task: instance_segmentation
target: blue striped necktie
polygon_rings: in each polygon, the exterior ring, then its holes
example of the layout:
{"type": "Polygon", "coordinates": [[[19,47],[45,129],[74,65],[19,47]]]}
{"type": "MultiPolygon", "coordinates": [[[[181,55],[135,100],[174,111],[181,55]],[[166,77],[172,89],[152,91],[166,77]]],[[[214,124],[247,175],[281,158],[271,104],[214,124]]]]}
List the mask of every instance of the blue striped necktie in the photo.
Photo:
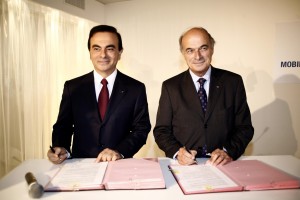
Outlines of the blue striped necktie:
{"type": "Polygon", "coordinates": [[[206,80],[207,79],[201,78],[197,81],[200,83],[200,87],[198,91],[198,95],[200,99],[203,112],[205,113],[207,109],[207,97],[206,92],[204,88],[204,84],[206,80]]]}

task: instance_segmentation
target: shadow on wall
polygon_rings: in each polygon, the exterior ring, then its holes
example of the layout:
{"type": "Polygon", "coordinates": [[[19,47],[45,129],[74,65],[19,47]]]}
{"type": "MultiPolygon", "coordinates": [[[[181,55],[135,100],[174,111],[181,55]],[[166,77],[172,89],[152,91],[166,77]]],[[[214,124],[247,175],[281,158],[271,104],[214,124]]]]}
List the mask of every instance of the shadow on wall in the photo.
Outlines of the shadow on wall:
{"type": "Polygon", "coordinates": [[[264,102],[270,100],[268,104],[259,109],[252,114],[252,121],[255,131],[254,136],[252,140],[245,151],[245,155],[294,155],[297,150],[297,143],[295,135],[292,124],[292,121],[290,109],[288,103],[284,100],[280,98],[279,92],[275,90],[276,84],[273,84],[272,78],[265,72],[261,71],[256,71],[247,77],[247,83],[254,84],[250,86],[254,91],[254,95],[253,97],[254,101],[259,101],[261,98],[264,102]],[[275,93],[275,97],[273,96],[275,93]]]}

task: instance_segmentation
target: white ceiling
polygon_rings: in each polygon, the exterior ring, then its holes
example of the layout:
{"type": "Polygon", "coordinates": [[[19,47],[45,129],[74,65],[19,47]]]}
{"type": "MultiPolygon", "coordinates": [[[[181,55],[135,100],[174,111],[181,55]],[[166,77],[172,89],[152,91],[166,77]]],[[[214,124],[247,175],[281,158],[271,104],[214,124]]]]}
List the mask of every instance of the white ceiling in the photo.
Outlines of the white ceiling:
{"type": "Polygon", "coordinates": [[[118,2],[128,1],[130,0],[95,0],[101,3],[106,4],[118,2]]]}

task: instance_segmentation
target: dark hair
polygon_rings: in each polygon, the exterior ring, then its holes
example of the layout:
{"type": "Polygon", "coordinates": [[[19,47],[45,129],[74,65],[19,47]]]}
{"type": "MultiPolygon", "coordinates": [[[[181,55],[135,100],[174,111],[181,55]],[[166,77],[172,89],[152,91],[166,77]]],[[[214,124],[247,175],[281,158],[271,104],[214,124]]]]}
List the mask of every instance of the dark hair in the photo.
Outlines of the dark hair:
{"type": "Polygon", "coordinates": [[[107,25],[99,25],[94,27],[90,30],[88,42],[88,48],[90,51],[90,40],[93,35],[98,32],[106,32],[113,33],[117,36],[118,40],[118,49],[119,51],[123,50],[122,40],[121,35],[120,35],[115,27],[107,25]]]}
{"type": "Polygon", "coordinates": [[[187,33],[192,30],[197,30],[203,32],[208,36],[210,43],[212,46],[213,48],[215,44],[215,40],[214,39],[206,29],[202,27],[194,27],[190,29],[185,32],[180,36],[179,40],[180,50],[182,50],[182,42],[183,38],[186,34],[187,33]]]}

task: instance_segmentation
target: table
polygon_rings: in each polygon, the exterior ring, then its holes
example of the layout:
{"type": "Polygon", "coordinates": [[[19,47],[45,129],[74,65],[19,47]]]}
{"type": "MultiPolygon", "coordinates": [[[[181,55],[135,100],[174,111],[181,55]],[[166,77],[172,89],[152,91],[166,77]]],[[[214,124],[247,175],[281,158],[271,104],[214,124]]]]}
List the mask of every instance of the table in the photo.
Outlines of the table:
{"type": "MultiPolygon", "coordinates": [[[[288,200],[300,200],[300,189],[280,190],[252,191],[235,192],[215,193],[202,194],[184,195],[181,190],[169,169],[168,166],[173,160],[161,157],[159,160],[164,176],[166,184],[166,189],[146,190],[113,190],[109,191],[101,190],[88,191],[68,192],[45,192],[41,199],[45,199],[66,200],[70,199],[75,200],[91,200],[96,199],[107,200],[105,199],[114,200],[120,199],[141,200],[199,200],[203,199],[208,200],[220,199],[225,200],[229,199],[232,200],[236,199],[240,200],[244,199],[249,200],[257,199],[288,200]]],[[[32,172],[35,176],[40,184],[45,185],[50,177],[46,177],[45,172],[56,166],[46,159],[37,159],[33,160],[27,160],[3,177],[0,181],[0,200],[22,200],[31,199],[28,194],[28,187],[24,177],[27,172],[32,172]]],[[[279,156],[244,156],[239,159],[257,159],[276,167],[290,174],[300,178],[300,159],[289,155],[281,155],[279,156]]],[[[198,162],[204,162],[205,160],[199,158],[198,162]]]]}

